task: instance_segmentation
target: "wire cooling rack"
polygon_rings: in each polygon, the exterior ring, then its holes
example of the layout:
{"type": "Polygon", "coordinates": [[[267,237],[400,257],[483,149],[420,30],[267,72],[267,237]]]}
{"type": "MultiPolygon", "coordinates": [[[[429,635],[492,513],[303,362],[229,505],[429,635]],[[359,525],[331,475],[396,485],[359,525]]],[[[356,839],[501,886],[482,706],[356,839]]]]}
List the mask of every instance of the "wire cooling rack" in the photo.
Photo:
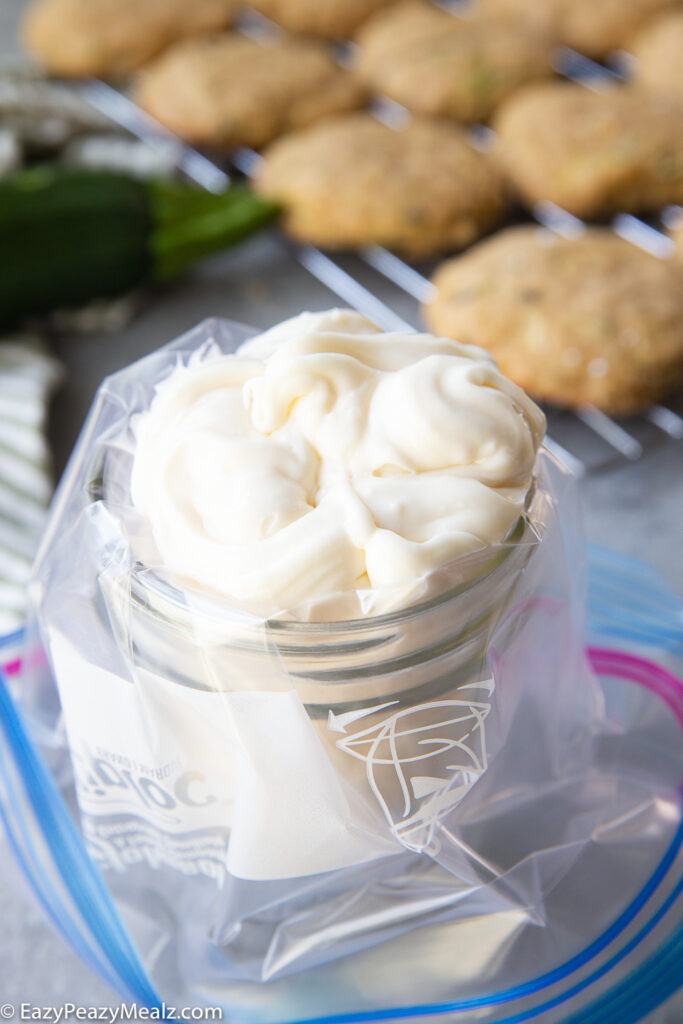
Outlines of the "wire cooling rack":
{"type": "MultiPolygon", "coordinates": [[[[374,245],[352,254],[329,254],[309,245],[297,245],[278,235],[279,243],[312,275],[344,303],[368,316],[385,330],[420,330],[420,305],[431,298],[433,287],[427,275],[384,248],[374,245]],[[404,311],[408,297],[408,312],[400,315],[391,299],[380,298],[374,289],[379,279],[388,284],[398,306],[404,311]]],[[[625,461],[635,461],[660,444],[683,440],[683,416],[668,405],[651,405],[641,416],[618,421],[589,404],[570,411],[547,407],[548,424],[547,447],[577,476],[603,471],[625,461]]],[[[113,122],[152,147],[162,147],[181,173],[210,192],[226,189],[233,171],[249,174],[261,158],[255,151],[243,148],[231,152],[226,167],[183,142],[139,108],[127,95],[96,79],[81,87],[86,99],[113,122]]],[[[618,214],[611,222],[612,229],[626,240],[660,258],[672,257],[675,245],[662,228],[683,216],[681,208],[669,207],[654,224],[627,213],[618,214]]],[[[554,70],[590,89],[600,89],[626,75],[630,55],[617,53],[612,67],[600,64],[567,47],[558,47],[554,55],[554,70]]],[[[566,237],[574,237],[584,229],[585,223],[549,201],[537,203],[531,214],[535,221],[566,237]]],[[[372,107],[373,114],[395,128],[411,116],[407,110],[391,100],[380,100],[372,107]]],[[[239,25],[240,31],[258,38],[278,30],[259,16],[250,17],[239,25]]],[[[472,144],[486,150],[495,142],[495,135],[487,126],[474,126],[471,130],[472,144]]],[[[339,46],[340,62],[347,63],[349,43],[339,46]]],[[[441,4],[453,8],[458,4],[441,4]]]]}

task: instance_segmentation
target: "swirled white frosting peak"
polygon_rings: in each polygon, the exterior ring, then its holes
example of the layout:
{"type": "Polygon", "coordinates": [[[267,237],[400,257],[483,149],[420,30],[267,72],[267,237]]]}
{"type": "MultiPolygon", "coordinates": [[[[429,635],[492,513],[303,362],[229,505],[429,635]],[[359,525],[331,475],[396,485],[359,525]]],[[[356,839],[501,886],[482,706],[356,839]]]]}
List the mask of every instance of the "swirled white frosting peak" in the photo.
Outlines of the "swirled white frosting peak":
{"type": "Polygon", "coordinates": [[[522,390],[501,375],[490,356],[480,349],[424,334],[383,333],[361,314],[343,310],[303,314],[243,344],[234,355],[215,354],[178,368],[160,385],[149,410],[139,418],[132,484],[133,503],[148,521],[165,568],[195,583],[271,614],[349,590],[403,586],[419,579],[458,556],[502,541],[521,515],[545,425],[544,415],[522,390]]]}

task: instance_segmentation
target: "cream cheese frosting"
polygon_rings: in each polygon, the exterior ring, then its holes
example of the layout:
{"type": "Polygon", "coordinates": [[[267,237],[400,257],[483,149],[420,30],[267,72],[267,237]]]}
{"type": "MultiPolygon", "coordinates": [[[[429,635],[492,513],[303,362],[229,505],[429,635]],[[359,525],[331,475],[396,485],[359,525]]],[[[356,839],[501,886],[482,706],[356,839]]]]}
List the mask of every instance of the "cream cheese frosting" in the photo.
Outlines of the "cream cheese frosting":
{"type": "Polygon", "coordinates": [[[244,343],[235,354],[211,353],[178,368],[158,386],[149,410],[138,418],[131,488],[133,503],[149,524],[164,568],[197,585],[269,615],[343,592],[406,586],[464,554],[502,542],[522,513],[546,423],[542,412],[520,389],[501,374],[486,351],[423,333],[384,333],[362,315],[343,310],[301,314],[244,343]]]}

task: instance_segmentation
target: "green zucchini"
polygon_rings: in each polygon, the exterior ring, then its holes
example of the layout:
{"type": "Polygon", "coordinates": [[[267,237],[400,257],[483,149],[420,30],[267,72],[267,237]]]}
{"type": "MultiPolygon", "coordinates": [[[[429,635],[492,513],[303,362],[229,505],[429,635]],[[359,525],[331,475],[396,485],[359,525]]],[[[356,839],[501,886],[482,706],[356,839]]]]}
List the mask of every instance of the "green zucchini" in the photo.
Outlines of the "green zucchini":
{"type": "Polygon", "coordinates": [[[77,307],[94,299],[118,296],[146,282],[167,281],[204,256],[225,249],[269,223],[277,213],[276,206],[252,194],[245,185],[234,185],[218,195],[180,182],[145,182],[118,173],[38,167],[0,179],[0,329],[12,327],[25,318],[48,313],[55,309],[77,307]]]}

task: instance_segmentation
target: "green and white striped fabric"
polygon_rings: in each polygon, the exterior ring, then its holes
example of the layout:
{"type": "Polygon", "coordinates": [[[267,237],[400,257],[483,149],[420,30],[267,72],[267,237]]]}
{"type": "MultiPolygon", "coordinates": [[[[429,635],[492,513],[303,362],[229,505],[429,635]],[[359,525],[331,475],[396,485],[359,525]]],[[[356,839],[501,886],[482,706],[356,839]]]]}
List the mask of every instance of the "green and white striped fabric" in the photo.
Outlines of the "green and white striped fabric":
{"type": "Polygon", "coordinates": [[[23,625],[26,603],[26,585],[44,526],[47,508],[53,490],[46,430],[47,409],[51,394],[61,376],[60,364],[49,354],[40,339],[32,336],[18,336],[0,340],[0,636],[14,632],[23,625]]]}

